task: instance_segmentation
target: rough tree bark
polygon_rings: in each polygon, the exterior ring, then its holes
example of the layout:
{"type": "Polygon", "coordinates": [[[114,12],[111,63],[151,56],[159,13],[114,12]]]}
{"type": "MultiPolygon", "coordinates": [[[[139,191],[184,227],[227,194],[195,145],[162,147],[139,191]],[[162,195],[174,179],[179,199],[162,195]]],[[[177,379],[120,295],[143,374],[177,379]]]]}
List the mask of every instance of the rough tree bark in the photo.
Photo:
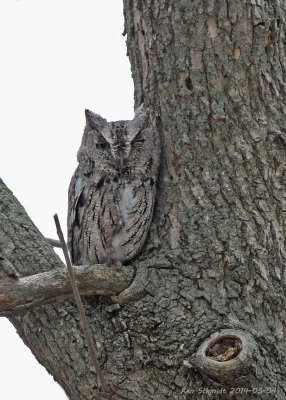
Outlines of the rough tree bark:
{"type": "MultiPolygon", "coordinates": [[[[117,305],[107,298],[92,296],[83,298],[96,344],[98,358],[108,380],[117,388],[111,399],[216,399],[227,398],[248,399],[261,398],[286,399],[285,330],[285,284],[286,172],[285,41],[286,7],[284,1],[244,0],[189,1],[185,0],[123,0],[128,49],[135,86],[135,106],[143,102],[154,110],[157,127],[161,132],[163,151],[154,220],[144,249],[134,263],[136,273],[145,276],[144,296],[125,305],[117,305]]],[[[80,328],[78,314],[73,300],[61,300],[10,318],[22,338],[38,359],[64,388],[71,400],[101,399],[80,328]]],[[[61,267],[60,262],[29,221],[18,204],[1,208],[0,239],[3,272],[13,274],[14,268],[21,277],[61,267]]],[[[7,190],[5,196],[12,199],[7,190]]]]}

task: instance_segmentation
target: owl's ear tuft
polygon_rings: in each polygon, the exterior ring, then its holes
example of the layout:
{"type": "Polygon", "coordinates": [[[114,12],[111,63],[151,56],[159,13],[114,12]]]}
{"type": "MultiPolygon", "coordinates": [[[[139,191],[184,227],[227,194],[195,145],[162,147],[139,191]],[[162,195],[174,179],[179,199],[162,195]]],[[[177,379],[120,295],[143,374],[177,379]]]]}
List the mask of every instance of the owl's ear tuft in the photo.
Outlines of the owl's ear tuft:
{"type": "Polygon", "coordinates": [[[141,123],[143,124],[147,122],[149,115],[149,111],[148,109],[144,107],[144,103],[142,103],[135,111],[135,115],[133,121],[136,121],[137,123],[141,123]]]}
{"type": "Polygon", "coordinates": [[[131,140],[143,129],[144,129],[147,124],[149,118],[149,114],[148,110],[144,108],[144,104],[141,104],[135,111],[135,115],[133,120],[129,122],[127,129],[131,140]]]}
{"type": "Polygon", "coordinates": [[[86,122],[92,129],[100,130],[103,129],[106,125],[107,124],[107,120],[101,117],[100,115],[93,112],[87,109],[85,110],[86,122]]]}

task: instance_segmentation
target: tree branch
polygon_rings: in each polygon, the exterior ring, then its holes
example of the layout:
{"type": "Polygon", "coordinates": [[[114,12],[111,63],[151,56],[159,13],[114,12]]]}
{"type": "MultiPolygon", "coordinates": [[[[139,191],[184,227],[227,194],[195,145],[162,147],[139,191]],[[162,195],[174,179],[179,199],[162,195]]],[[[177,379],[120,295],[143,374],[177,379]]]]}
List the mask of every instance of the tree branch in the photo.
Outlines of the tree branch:
{"type": "MultiPolygon", "coordinates": [[[[0,178],[0,316],[10,316],[61,299],[73,297],[72,289],[67,270],[64,265],[51,246],[58,242],[45,239],[29,218],[21,205],[0,178]]],[[[120,303],[131,301],[138,298],[138,291],[144,294],[144,286],[139,279],[139,289],[136,291],[131,283],[137,282],[138,278],[134,280],[134,271],[131,266],[111,267],[104,265],[94,265],[90,266],[74,266],[74,271],[79,290],[81,295],[101,295],[111,297],[115,302],[120,303]],[[125,294],[125,288],[129,290],[125,294]]]]}
{"type": "Polygon", "coordinates": [[[59,240],[57,240],[50,238],[46,238],[47,242],[54,247],[61,248],[61,244],[59,240]]]}
{"type": "MultiPolygon", "coordinates": [[[[57,269],[17,279],[12,277],[6,276],[0,280],[0,316],[8,316],[17,313],[29,310],[29,309],[61,299],[73,297],[73,293],[67,269],[65,268],[57,268],[57,269]]],[[[97,265],[95,266],[74,266],[74,272],[78,287],[81,295],[101,295],[110,297],[116,295],[128,287],[132,282],[134,273],[133,268],[129,266],[122,266],[121,269],[108,267],[104,265],[97,265]]]]}

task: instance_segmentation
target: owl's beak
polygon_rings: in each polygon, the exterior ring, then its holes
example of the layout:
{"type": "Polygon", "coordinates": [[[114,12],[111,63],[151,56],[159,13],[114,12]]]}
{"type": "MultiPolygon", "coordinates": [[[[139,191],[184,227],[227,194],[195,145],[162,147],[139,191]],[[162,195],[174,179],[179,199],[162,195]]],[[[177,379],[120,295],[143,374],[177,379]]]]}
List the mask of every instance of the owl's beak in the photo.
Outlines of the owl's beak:
{"type": "Polygon", "coordinates": [[[126,167],[129,163],[130,161],[129,157],[130,147],[128,146],[122,145],[124,146],[120,146],[119,149],[118,153],[119,159],[120,168],[122,169],[126,167]]]}
{"type": "Polygon", "coordinates": [[[120,168],[122,169],[124,168],[128,165],[129,161],[128,157],[122,156],[120,158],[120,168]]]}

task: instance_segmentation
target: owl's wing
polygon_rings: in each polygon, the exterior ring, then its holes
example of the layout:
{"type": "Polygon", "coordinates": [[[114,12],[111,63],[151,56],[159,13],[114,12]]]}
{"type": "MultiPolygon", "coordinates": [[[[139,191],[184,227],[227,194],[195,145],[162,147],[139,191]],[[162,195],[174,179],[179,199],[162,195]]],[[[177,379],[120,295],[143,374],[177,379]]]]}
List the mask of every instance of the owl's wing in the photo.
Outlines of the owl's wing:
{"type": "Polygon", "coordinates": [[[67,220],[68,234],[68,246],[70,251],[71,257],[73,264],[78,265],[82,265],[82,261],[83,251],[81,238],[82,234],[82,221],[84,216],[85,208],[84,206],[86,198],[87,190],[85,183],[79,173],[79,168],[77,168],[71,180],[69,188],[68,199],[68,216],[67,220]]]}

